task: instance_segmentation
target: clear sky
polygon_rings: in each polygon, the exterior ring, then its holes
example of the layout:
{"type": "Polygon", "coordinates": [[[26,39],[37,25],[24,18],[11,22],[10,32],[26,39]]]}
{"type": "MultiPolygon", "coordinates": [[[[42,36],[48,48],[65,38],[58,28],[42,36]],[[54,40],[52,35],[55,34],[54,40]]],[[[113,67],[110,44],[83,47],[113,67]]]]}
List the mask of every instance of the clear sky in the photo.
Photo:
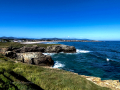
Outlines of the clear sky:
{"type": "Polygon", "coordinates": [[[23,37],[32,38],[55,38],[53,37],[62,38],[68,38],[66,37],[73,38],[84,38],[96,40],[120,40],[120,0],[0,0],[0,37],[3,36],[23,37]]]}

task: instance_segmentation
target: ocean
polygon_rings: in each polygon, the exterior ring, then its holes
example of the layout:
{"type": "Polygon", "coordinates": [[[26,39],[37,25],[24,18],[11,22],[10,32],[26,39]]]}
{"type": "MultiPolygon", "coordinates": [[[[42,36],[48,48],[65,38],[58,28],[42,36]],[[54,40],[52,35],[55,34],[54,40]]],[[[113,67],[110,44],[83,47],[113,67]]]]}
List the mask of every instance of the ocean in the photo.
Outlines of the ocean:
{"type": "Polygon", "coordinates": [[[77,49],[77,52],[75,53],[61,53],[55,54],[57,53],[47,53],[45,54],[50,55],[55,62],[53,68],[57,68],[77,73],[81,75],[92,76],[99,77],[103,80],[120,80],[120,42],[118,41],[108,41],[104,42],[59,42],[57,43],[66,45],[73,46],[77,49]]]}

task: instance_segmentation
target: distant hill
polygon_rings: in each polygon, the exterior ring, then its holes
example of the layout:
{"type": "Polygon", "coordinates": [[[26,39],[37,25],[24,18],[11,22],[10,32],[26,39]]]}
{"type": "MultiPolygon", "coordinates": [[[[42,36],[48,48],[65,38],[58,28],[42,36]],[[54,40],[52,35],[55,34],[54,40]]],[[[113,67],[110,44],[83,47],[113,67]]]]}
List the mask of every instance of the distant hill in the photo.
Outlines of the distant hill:
{"type": "Polygon", "coordinates": [[[64,40],[88,40],[89,41],[91,39],[83,39],[71,38],[61,38],[64,40]]]}
{"type": "Polygon", "coordinates": [[[0,37],[0,39],[11,39],[22,40],[26,40],[24,39],[29,40],[85,40],[90,41],[90,39],[83,39],[71,38],[42,38],[38,39],[34,38],[22,38],[14,37],[10,37],[2,36],[4,37],[0,37]]]}
{"type": "Polygon", "coordinates": [[[43,38],[41,39],[39,40],[62,40],[64,39],[56,38],[43,38]]]}
{"type": "Polygon", "coordinates": [[[91,40],[89,39],[83,39],[71,38],[43,38],[39,40],[49,40],[47,39],[52,40],[91,40]]]}
{"type": "Polygon", "coordinates": [[[30,40],[35,38],[23,38],[12,37],[8,37],[2,36],[4,37],[0,37],[0,39],[12,39],[10,40],[14,39],[18,40],[27,39],[29,40],[30,39],[30,40]]]}

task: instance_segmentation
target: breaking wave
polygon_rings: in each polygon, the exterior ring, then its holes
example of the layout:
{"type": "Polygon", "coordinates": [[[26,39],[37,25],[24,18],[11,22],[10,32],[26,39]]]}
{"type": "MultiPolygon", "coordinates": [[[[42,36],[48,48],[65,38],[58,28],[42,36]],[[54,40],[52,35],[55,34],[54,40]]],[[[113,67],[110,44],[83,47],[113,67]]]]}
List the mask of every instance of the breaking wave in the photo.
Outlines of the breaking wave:
{"type": "Polygon", "coordinates": [[[55,63],[53,67],[54,68],[60,68],[66,66],[58,61],[55,61],[55,63]]]}
{"type": "Polygon", "coordinates": [[[108,61],[111,59],[107,58],[105,59],[108,61]]]}
{"type": "Polygon", "coordinates": [[[50,55],[51,56],[57,54],[55,53],[42,53],[45,55],[50,55]]]}
{"type": "Polygon", "coordinates": [[[88,53],[92,51],[90,51],[77,49],[76,52],[79,53],[88,53]]]}

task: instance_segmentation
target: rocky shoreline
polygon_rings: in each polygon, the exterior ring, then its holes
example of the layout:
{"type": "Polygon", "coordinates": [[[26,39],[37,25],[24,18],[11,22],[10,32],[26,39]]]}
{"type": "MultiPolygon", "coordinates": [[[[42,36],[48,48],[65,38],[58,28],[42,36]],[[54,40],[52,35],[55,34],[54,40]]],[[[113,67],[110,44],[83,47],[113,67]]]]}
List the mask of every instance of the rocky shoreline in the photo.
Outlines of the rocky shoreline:
{"type": "Polygon", "coordinates": [[[74,53],[76,52],[76,48],[74,46],[60,45],[56,45],[48,46],[45,48],[46,47],[41,47],[36,45],[32,45],[34,46],[28,47],[24,46],[20,48],[15,48],[11,46],[11,47],[6,48],[2,48],[0,49],[0,53],[1,53],[8,57],[17,59],[17,60],[22,62],[25,63],[38,65],[45,66],[52,66],[54,65],[54,61],[52,60],[51,56],[42,54],[45,53],[57,53],[61,52],[68,53],[74,53]]]}
{"type": "MultiPolygon", "coordinates": [[[[83,77],[92,82],[98,85],[99,86],[103,87],[107,87],[113,90],[120,90],[120,84],[119,80],[101,80],[101,78],[97,77],[89,76],[81,75],[79,76],[83,77]]],[[[42,67],[52,69],[61,70],[58,68],[54,68],[46,66],[42,66],[42,67]]],[[[70,72],[76,75],[79,75],[78,73],[70,72]]]]}
{"type": "Polygon", "coordinates": [[[101,80],[101,78],[97,77],[90,76],[80,75],[81,76],[87,79],[88,80],[89,80],[98,85],[103,87],[107,87],[112,89],[113,90],[120,90],[120,84],[119,80],[101,80]]]}
{"type": "MultiPolygon", "coordinates": [[[[60,45],[56,45],[48,46],[47,48],[41,47],[34,45],[31,47],[26,47],[26,46],[19,48],[7,47],[9,48],[2,48],[0,49],[0,53],[1,53],[8,57],[17,59],[19,61],[25,63],[37,65],[41,66],[45,68],[55,69],[59,70],[61,69],[55,68],[49,67],[54,65],[54,61],[52,60],[51,56],[42,54],[45,53],[57,53],[61,52],[68,53],[76,53],[76,48],[74,46],[60,45]]],[[[83,75],[79,75],[87,79],[100,86],[105,87],[111,88],[113,90],[120,90],[120,84],[119,80],[101,80],[101,78],[97,77],[87,76],[83,75]]],[[[79,74],[75,73],[73,74],[77,74],[77,75],[79,74]]],[[[18,62],[16,61],[15,61],[16,63],[18,62]]],[[[72,71],[71,73],[73,73],[72,71]]]]}

